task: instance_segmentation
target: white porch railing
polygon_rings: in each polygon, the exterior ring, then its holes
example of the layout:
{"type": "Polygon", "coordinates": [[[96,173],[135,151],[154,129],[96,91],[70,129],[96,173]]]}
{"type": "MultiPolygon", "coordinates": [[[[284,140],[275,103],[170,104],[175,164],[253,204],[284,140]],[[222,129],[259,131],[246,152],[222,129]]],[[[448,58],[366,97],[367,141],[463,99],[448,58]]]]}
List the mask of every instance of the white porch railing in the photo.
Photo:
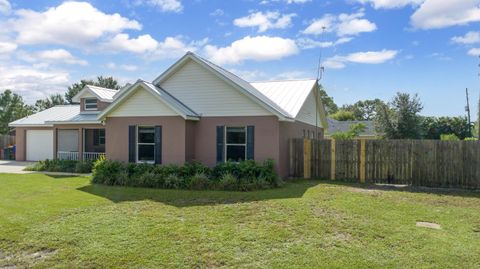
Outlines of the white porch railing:
{"type": "Polygon", "coordinates": [[[57,154],[57,159],[64,160],[79,160],[79,152],[74,152],[58,151],[57,154]]]}
{"type": "Polygon", "coordinates": [[[96,160],[101,157],[99,156],[103,156],[106,154],[102,152],[83,152],[83,160],[96,160]]]}

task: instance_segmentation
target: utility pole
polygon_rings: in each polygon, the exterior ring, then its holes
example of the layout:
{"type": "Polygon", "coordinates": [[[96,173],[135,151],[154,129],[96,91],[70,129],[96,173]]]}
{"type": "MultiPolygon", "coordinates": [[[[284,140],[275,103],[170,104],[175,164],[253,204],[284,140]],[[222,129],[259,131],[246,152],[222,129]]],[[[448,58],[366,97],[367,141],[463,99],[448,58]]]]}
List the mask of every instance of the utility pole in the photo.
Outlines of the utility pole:
{"type": "Polygon", "coordinates": [[[471,127],[471,116],[470,112],[469,97],[468,88],[466,88],[466,100],[467,104],[465,108],[465,109],[467,113],[468,127],[469,136],[472,136],[471,127]]]}

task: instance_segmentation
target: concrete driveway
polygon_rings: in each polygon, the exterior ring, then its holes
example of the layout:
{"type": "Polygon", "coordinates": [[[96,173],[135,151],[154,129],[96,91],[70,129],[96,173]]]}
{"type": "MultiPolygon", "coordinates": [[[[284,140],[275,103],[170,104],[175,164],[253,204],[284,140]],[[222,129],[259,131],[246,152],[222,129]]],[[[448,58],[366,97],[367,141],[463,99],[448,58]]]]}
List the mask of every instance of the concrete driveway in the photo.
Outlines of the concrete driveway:
{"type": "Polygon", "coordinates": [[[23,162],[4,160],[0,160],[0,173],[17,173],[21,174],[28,173],[33,173],[30,171],[23,171],[23,169],[30,165],[34,163],[35,162],[23,162]]]}

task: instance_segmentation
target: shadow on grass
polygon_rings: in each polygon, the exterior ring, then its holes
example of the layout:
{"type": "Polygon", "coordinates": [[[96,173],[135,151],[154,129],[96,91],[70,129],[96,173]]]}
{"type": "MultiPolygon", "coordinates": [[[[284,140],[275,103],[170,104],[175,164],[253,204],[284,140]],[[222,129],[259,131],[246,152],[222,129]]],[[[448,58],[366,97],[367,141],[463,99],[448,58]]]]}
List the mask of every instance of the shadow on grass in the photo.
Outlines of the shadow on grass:
{"type": "Polygon", "coordinates": [[[368,183],[362,184],[363,183],[345,181],[333,180],[323,180],[317,179],[313,181],[320,183],[321,184],[327,184],[361,189],[366,190],[394,191],[399,192],[404,192],[421,193],[437,195],[442,196],[455,196],[476,198],[480,198],[480,190],[473,190],[454,188],[440,188],[424,187],[405,185],[381,184],[368,183]]]}
{"type": "Polygon", "coordinates": [[[321,182],[315,181],[298,180],[288,183],[280,188],[265,190],[246,192],[216,191],[175,190],[126,187],[114,186],[109,186],[93,184],[79,188],[78,190],[108,199],[113,202],[117,203],[122,202],[148,200],[159,202],[179,207],[200,206],[220,204],[229,204],[278,199],[301,198],[308,189],[315,186],[321,182]]]}

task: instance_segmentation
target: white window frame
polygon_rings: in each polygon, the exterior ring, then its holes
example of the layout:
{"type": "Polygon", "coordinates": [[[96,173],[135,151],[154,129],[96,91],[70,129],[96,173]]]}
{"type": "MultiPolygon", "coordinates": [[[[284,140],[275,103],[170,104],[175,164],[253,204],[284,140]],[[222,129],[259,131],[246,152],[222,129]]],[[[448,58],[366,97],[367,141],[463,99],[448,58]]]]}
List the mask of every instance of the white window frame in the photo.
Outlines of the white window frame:
{"type": "MultiPolygon", "coordinates": [[[[97,110],[98,108],[98,103],[96,98],[85,98],[84,101],[84,110],[88,110],[90,111],[97,110]],[[87,101],[91,101],[94,100],[95,102],[95,107],[93,108],[89,108],[87,107],[87,101]]],[[[92,104],[88,104],[89,105],[94,105],[92,104]]]]}
{"type": "Polygon", "coordinates": [[[99,128],[98,131],[99,129],[98,134],[98,144],[101,145],[105,145],[106,143],[105,144],[106,140],[106,130],[103,128],[99,128]],[[101,143],[101,139],[103,138],[104,143],[101,143]],[[101,135],[102,129],[103,131],[103,135],[101,135]]]}
{"type": "Polygon", "coordinates": [[[156,151],[155,144],[155,139],[153,143],[139,143],[139,129],[142,128],[153,128],[154,134],[154,138],[155,136],[155,126],[151,126],[147,125],[148,126],[136,126],[136,162],[139,163],[143,163],[154,164],[155,162],[155,149],[156,151]],[[153,160],[143,161],[145,160],[139,160],[139,145],[153,145],[154,149],[154,155],[153,160]]]}
{"type": "MultiPolygon", "coordinates": [[[[227,150],[228,146],[244,146],[245,148],[245,153],[244,160],[247,160],[247,145],[248,137],[247,126],[225,126],[224,135],[224,142],[225,146],[224,150],[225,162],[229,161],[229,159],[227,155],[227,150]],[[227,143],[227,129],[229,128],[244,128],[245,134],[245,143],[243,144],[236,144],[238,143],[231,144],[227,143]]],[[[237,162],[237,160],[234,160],[234,162],[237,162]]]]}

